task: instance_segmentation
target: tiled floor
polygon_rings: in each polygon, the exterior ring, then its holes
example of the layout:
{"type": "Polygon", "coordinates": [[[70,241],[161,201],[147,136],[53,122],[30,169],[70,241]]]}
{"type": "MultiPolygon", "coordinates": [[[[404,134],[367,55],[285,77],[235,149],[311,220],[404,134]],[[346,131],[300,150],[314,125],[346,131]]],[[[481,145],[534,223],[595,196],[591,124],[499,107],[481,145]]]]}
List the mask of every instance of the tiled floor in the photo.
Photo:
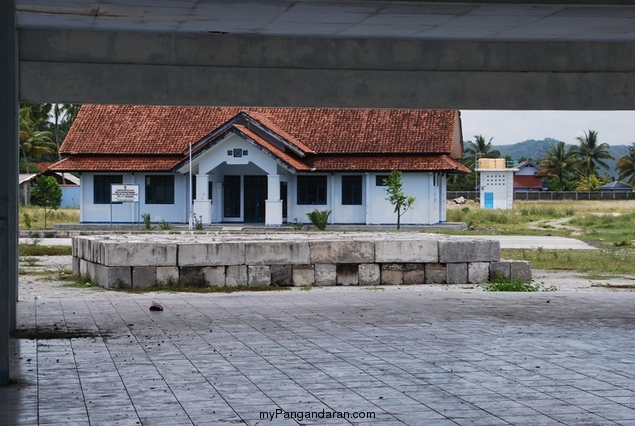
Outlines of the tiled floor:
{"type": "Polygon", "coordinates": [[[86,298],[44,299],[18,303],[20,331],[36,329],[42,339],[12,339],[12,385],[0,387],[0,424],[133,425],[307,424],[312,425],[370,424],[375,425],[635,425],[635,293],[596,293],[574,292],[510,294],[486,293],[474,290],[433,291],[420,287],[378,290],[339,288],[277,293],[128,295],[105,292],[86,298]],[[352,417],[301,419],[308,412],[326,416],[336,411],[352,417]],[[167,307],[161,313],[148,310],[153,299],[167,307]],[[81,332],[95,337],[63,338],[65,333],[81,332]],[[352,418],[358,412],[375,418],[352,418]]]}

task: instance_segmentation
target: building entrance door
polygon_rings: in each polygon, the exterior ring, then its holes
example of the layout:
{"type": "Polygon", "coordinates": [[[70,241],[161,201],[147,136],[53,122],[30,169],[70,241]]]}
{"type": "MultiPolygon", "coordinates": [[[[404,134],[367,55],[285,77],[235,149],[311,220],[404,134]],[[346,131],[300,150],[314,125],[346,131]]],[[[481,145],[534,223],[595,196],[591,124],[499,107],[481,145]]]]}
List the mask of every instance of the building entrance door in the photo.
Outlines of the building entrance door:
{"type": "Polygon", "coordinates": [[[266,174],[265,176],[244,176],[244,221],[254,223],[265,223],[265,211],[267,195],[267,186],[268,182],[266,174]]]}

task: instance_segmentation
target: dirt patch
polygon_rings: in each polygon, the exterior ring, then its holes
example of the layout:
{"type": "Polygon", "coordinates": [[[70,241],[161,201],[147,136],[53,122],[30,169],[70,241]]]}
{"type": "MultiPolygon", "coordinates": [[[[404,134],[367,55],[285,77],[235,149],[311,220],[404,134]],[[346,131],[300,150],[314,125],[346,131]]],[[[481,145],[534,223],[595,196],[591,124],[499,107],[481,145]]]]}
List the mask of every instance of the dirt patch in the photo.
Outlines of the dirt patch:
{"type": "Polygon", "coordinates": [[[76,330],[58,330],[29,328],[31,329],[27,329],[17,330],[11,333],[11,338],[17,339],[36,340],[68,339],[93,338],[109,337],[109,335],[98,331],[76,330]]]}

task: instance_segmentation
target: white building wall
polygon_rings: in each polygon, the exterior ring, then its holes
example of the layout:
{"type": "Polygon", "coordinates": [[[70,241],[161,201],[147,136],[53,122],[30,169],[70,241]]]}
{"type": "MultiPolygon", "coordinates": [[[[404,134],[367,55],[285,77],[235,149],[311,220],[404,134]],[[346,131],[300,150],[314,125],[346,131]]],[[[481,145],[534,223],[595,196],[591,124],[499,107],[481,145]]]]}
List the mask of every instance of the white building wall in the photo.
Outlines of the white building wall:
{"type": "MultiPolygon", "coordinates": [[[[282,169],[273,158],[234,134],[212,149],[196,160],[192,171],[198,174],[209,174],[209,180],[213,182],[211,212],[211,223],[233,222],[244,222],[244,217],[224,218],[223,180],[226,175],[260,175],[271,174],[280,176],[280,181],[287,182],[287,222],[292,224],[296,218],[298,222],[310,223],[307,213],[316,210],[331,210],[330,224],[396,224],[396,214],[392,205],[387,199],[386,186],[376,186],[376,176],[388,176],[387,172],[362,174],[362,205],[342,205],[342,173],[319,174],[327,177],[327,204],[311,205],[297,205],[297,175],[282,169]],[[247,150],[248,154],[241,157],[230,156],[227,152],[235,149],[247,150]]],[[[123,183],[140,184],[140,203],[112,204],[112,223],[136,223],[141,213],[149,213],[153,222],[187,223],[190,205],[188,181],[189,174],[174,173],[175,183],[174,204],[145,204],[145,185],[146,173],[119,173],[123,178],[123,183]]],[[[416,197],[414,208],[405,213],[401,219],[403,225],[435,224],[445,220],[445,175],[427,172],[411,173],[402,174],[405,194],[416,197]]],[[[82,177],[81,194],[82,205],[80,215],[80,221],[107,223],[111,221],[110,204],[93,204],[93,173],[83,173],[82,177]]],[[[244,215],[244,195],[240,193],[241,211],[244,215]]],[[[355,173],[345,173],[349,175],[360,175],[355,173]]],[[[169,173],[154,173],[160,175],[169,173]]]]}
{"type": "Polygon", "coordinates": [[[480,169],[480,192],[481,208],[488,209],[513,209],[513,177],[516,169],[480,169]]]}
{"type": "MultiPolygon", "coordinates": [[[[412,209],[406,212],[401,219],[401,224],[408,225],[436,224],[446,219],[439,214],[443,210],[439,207],[440,197],[440,185],[433,186],[433,173],[424,172],[426,173],[402,173],[403,185],[403,189],[406,195],[415,197],[416,199],[412,209]],[[437,201],[435,204],[433,196],[436,192],[437,201]]],[[[376,186],[376,179],[377,174],[373,173],[368,186],[369,190],[368,219],[368,224],[395,224],[397,219],[397,215],[394,211],[394,206],[386,199],[387,193],[384,186],[376,186]]],[[[441,179],[445,180],[445,176],[439,175],[441,179]]],[[[386,176],[387,174],[382,173],[378,175],[386,176]]]]}
{"type": "Polygon", "coordinates": [[[107,223],[138,223],[140,214],[149,213],[153,222],[165,221],[175,223],[181,223],[187,221],[188,199],[187,175],[174,174],[174,204],[146,204],[145,189],[145,177],[149,175],[167,175],[172,173],[154,173],[150,174],[142,173],[81,173],[81,196],[82,204],[80,208],[80,222],[107,223]],[[103,175],[123,175],[123,184],[139,184],[139,203],[130,203],[112,204],[112,216],[111,212],[111,204],[94,204],[94,174],[103,175]]]}

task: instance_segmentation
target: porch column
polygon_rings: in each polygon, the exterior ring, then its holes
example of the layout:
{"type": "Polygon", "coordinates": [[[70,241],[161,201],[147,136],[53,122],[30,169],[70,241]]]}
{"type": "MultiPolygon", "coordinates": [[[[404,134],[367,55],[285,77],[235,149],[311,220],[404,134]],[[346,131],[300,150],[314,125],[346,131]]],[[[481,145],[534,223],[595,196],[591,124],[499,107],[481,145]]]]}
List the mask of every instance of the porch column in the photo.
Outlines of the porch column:
{"type": "Polygon", "coordinates": [[[0,167],[0,385],[9,384],[10,333],[16,328],[16,309],[18,281],[18,134],[17,33],[15,23],[15,0],[0,1],[0,142],[3,154],[3,167],[0,167]]]}
{"type": "Polygon", "coordinates": [[[196,175],[196,191],[194,203],[194,212],[197,218],[202,217],[202,224],[210,224],[212,219],[212,207],[210,199],[210,195],[208,192],[208,186],[209,178],[207,174],[199,174],[196,175]]]}
{"type": "Polygon", "coordinates": [[[278,226],[282,225],[282,201],[280,198],[280,176],[270,174],[268,177],[268,188],[265,212],[265,226],[278,226]]]}

